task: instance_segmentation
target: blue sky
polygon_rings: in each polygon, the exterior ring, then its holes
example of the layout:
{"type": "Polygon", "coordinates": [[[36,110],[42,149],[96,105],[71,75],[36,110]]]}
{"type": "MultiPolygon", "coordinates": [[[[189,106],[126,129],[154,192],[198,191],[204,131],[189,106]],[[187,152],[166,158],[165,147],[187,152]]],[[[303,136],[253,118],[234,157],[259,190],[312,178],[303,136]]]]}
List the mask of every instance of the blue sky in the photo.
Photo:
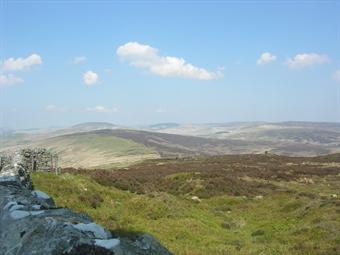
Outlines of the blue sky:
{"type": "Polygon", "coordinates": [[[242,121],[340,121],[339,97],[340,79],[340,1],[179,1],[158,3],[154,1],[45,1],[0,1],[0,126],[19,128],[65,126],[87,121],[105,121],[126,125],[148,124],[162,122],[196,123],[242,121]]]}

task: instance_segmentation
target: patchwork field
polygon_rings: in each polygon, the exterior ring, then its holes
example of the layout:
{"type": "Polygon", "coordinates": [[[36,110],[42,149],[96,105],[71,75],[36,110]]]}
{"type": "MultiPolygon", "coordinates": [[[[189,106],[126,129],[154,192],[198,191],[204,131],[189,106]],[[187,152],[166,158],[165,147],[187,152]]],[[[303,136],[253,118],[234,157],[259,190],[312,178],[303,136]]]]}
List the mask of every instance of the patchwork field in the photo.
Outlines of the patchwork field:
{"type": "Polygon", "coordinates": [[[33,178],[35,187],[44,191],[54,197],[58,205],[70,207],[78,211],[88,213],[97,221],[113,231],[128,234],[133,232],[144,231],[151,233],[175,254],[191,255],[196,254],[313,254],[334,255],[340,253],[340,154],[309,158],[305,157],[287,157],[268,154],[266,155],[236,155],[165,160],[161,159],[151,160],[121,169],[106,170],[64,169],[62,174],[57,176],[44,173],[34,173],[33,178]]]}

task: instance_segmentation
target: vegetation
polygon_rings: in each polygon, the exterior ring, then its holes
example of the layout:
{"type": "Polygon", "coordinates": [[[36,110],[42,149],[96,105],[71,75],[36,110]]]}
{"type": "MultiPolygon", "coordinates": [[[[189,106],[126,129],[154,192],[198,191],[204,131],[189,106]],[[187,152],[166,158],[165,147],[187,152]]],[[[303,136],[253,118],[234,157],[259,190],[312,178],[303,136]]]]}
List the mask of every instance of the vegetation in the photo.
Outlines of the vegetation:
{"type": "Polygon", "coordinates": [[[339,156],[311,158],[293,158],[273,156],[247,155],[243,156],[229,156],[184,160],[154,160],[136,165],[124,170],[99,170],[95,171],[64,169],[68,172],[57,176],[45,173],[34,173],[33,178],[35,188],[40,189],[51,195],[59,206],[66,206],[90,215],[99,223],[112,230],[126,233],[140,231],[151,233],[175,254],[191,255],[210,254],[312,254],[336,255],[340,253],[340,210],[339,191],[340,179],[339,156]]]}

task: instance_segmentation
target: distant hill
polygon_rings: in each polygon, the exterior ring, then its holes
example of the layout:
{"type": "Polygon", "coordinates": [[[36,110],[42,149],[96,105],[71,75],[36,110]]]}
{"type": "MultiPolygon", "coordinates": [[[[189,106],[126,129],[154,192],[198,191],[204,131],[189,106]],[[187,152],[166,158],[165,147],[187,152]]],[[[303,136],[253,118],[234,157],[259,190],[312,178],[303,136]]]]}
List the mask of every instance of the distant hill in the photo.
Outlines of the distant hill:
{"type": "Polygon", "coordinates": [[[275,154],[295,156],[314,156],[340,152],[340,127],[338,123],[293,122],[272,123],[262,122],[243,122],[207,124],[185,124],[167,123],[152,125],[144,129],[126,129],[110,123],[100,122],[79,124],[69,128],[48,131],[44,129],[40,132],[17,132],[4,136],[0,136],[0,150],[14,149],[18,147],[35,146],[42,146],[52,148],[61,154],[61,166],[85,167],[90,168],[99,167],[122,166],[132,164],[145,159],[162,157],[167,158],[208,155],[263,153],[267,151],[275,154]]]}
{"type": "Polygon", "coordinates": [[[71,129],[88,130],[105,129],[110,129],[117,128],[118,126],[111,123],[105,122],[87,122],[78,124],[72,126],[71,129]]]}
{"type": "Polygon", "coordinates": [[[159,124],[150,125],[149,128],[155,130],[159,129],[160,130],[164,129],[171,128],[179,127],[181,125],[177,123],[157,123],[159,124]]]}
{"type": "MultiPolygon", "coordinates": [[[[106,130],[96,131],[97,134],[102,134],[111,135],[122,138],[131,140],[144,145],[157,151],[162,157],[181,157],[197,155],[214,155],[231,154],[242,153],[242,151],[246,151],[250,144],[245,141],[239,140],[226,140],[207,138],[192,136],[188,136],[164,133],[137,130],[117,129],[115,130],[106,130]]],[[[253,148],[248,148],[250,152],[256,152],[263,151],[266,147],[267,143],[260,143],[253,146],[253,148]]]]}
{"type": "Polygon", "coordinates": [[[117,166],[124,166],[147,159],[157,158],[160,156],[154,150],[134,141],[103,133],[100,131],[92,131],[90,132],[83,132],[58,136],[37,141],[31,144],[31,146],[45,147],[53,150],[59,154],[60,158],[60,165],[63,167],[75,167],[90,168],[101,167],[101,168],[117,166]]]}

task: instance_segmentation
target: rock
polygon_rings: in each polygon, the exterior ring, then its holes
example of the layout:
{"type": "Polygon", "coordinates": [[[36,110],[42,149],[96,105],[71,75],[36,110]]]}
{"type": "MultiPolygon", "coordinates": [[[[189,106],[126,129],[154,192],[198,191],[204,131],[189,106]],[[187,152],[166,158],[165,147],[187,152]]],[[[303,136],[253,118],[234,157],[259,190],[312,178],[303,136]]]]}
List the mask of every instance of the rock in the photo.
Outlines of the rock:
{"type": "Polygon", "coordinates": [[[35,196],[37,199],[42,200],[49,204],[49,205],[53,206],[55,205],[54,200],[45,193],[41,191],[37,190],[35,190],[31,192],[33,196],[35,196]]]}
{"type": "Polygon", "coordinates": [[[192,196],[191,199],[192,200],[199,203],[201,202],[201,199],[200,198],[196,196],[192,196]]]}
{"type": "Polygon", "coordinates": [[[32,183],[29,174],[22,166],[20,160],[20,154],[15,154],[10,165],[5,165],[1,168],[0,177],[0,254],[13,255],[56,255],[60,254],[71,255],[131,255],[135,254],[144,255],[167,255],[171,254],[168,250],[161,245],[155,238],[147,234],[138,234],[127,237],[122,237],[118,235],[113,235],[102,227],[94,223],[90,217],[84,214],[76,213],[69,209],[56,207],[52,198],[43,192],[36,190],[32,192],[32,183]]]}
{"type": "Polygon", "coordinates": [[[118,239],[106,239],[108,240],[95,239],[95,244],[99,246],[104,247],[106,249],[112,249],[119,245],[120,244],[120,240],[118,239]]]}
{"type": "Polygon", "coordinates": [[[297,180],[299,183],[311,184],[315,184],[314,183],[313,179],[305,177],[301,178],[297,180]]]}
{"type": "Polygon", "coordinates": [[[262,200],[263,198],[263,196],[262,195],[258,195],[253,198],[256,200],[262,200]]]}
{"type": "Polygon", "coordinates": [[[89,223],[85,224],[83,223],[79,223],[74,225],[75,228],[85,232],[89,232],[93,233],[93,235],[97,238],[106,239],[111,238],[111,234],[107,231],[106,231],[100,226],[94,223],[89,223]]]}

